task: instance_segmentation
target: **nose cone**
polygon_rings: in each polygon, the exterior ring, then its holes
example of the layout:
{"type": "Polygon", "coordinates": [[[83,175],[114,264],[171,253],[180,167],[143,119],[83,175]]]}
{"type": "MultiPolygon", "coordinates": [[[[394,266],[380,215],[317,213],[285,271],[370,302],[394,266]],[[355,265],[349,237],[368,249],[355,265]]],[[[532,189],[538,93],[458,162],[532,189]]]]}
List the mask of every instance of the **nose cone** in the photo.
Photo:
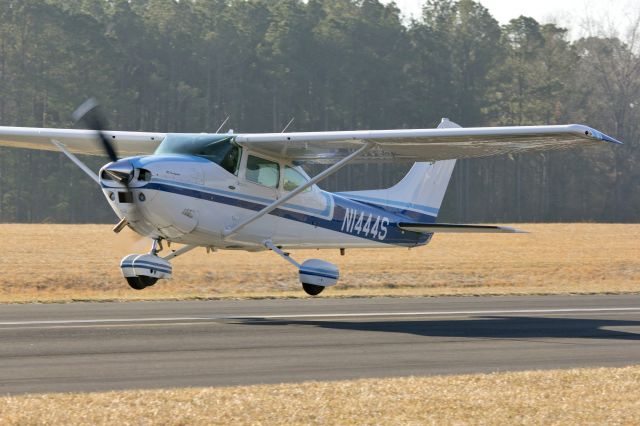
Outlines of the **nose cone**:
{"type": "Polygon", "coordinates": [[[111,163],[104,167],[103,172],[103,177],[107,177],[119,182],[125,184],[129,183],[133,177],[134,173],[134,168],[133,163],[129,160],[119,160],[119,161],[111,163]]]}

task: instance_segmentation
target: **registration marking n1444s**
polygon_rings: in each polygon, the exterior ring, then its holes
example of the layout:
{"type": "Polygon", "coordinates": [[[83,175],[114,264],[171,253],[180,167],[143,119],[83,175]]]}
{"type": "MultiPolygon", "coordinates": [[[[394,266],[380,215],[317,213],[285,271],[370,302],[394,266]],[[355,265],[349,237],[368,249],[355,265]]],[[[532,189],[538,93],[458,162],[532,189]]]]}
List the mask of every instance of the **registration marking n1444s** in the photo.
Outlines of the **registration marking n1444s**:
{"type": "Polygon", "coordinates": [[[343,222],[342,223],[341,231],[372,238],[376,238],[379,240],[384,240],[387,235],[387,226],[389,223],[389,218],[382,216],[374,216],[370,213],[368,214],[363,211],[359,211],[355,209],[346,208],[343,222]]]}

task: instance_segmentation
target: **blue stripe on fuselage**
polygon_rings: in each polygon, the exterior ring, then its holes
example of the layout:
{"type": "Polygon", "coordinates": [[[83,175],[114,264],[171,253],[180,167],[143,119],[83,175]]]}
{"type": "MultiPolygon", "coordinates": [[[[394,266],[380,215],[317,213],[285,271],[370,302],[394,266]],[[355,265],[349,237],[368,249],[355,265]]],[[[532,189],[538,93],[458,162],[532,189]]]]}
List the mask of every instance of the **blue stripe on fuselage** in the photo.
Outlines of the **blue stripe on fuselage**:
{"type": "MultiPolygon", "coordinates": [[[[268,198],[222,190],[216,188],[212,188],[201,185],[183,182],[178,183],[183,187],[197,190],[224,196],[228,196],[232,198],[236,198],[247,201],[252,201],[266,205],[270,204],[273,200],[268,198]]],[[[333,198],[327,193],[322,190],[322,194],[325,199],[326,205],[322,210],[296,204],[289,203],[285,203],[283,207],[288,210],[293,210],[318,216],[322,216],[328,219],[330,218],[333,207],[333,198]]],[[[163,183],[171,185],[177,184],[174,182],[166,179],[158,178],[154,178],[153,183],[163,183]]]]}
{"type": "Polygon", "coordinates": [[[408,218],[411,222],[426,223],[434,223],[439,210],[431,207],[418,205],[411,203],[406,203],[395,201],[391,201],[370,197],[366,197],[356,194],[338,192],[333,195],[338,195],[360,203],[370,205],[376,208],[379,208],[391,213],[408,218]]]}
{"type": "MultiPolygon", "coordinates": [[[[397,222],[411,221],[409,217],[395,214],[378,207],[348,199],[344,197],[322,191],[327,196],[333,198],[334,204],[333,219],[328,219],[303,213],[292,211],[279,207],[268,214],[294,221],[308,224],[314,226],[381,243],[405,246],[414,246],[423,244],[429,239],[430,235],[401,230],[397,226],[397,222]],[[364,235],[353,230],[353,225],[350,232],[345,232],[343,224],[348,209],[350,213],[354,212],[358,216],[364,216],[365,221],[371,216],[374,222],[378,217],[387,218],[389,222],[386,226],[386,234],[384,240],[372,235],[364,235]]],[[[206,187],[202,187],[202,190],[196,189],[192,183],[189,187],[180,186],[182,183],[170,184],[153,180],[142,188],[176,194],[255,211],[261,210],[266,204],[241,199],[226,195],[208,192],[206,187]]]]}
{"type": "Polygon", "coordinates": [[[341,192],[337,194],[348,198],[379,206],[386,209],[394,209],[397,211],[407,211],[411,210],[424,213],[434,217],[438,215],[439,209],[423,205],[407,202],[403,202],[383,199],[379,198],[364,196],[357,193],[341,192]]]}

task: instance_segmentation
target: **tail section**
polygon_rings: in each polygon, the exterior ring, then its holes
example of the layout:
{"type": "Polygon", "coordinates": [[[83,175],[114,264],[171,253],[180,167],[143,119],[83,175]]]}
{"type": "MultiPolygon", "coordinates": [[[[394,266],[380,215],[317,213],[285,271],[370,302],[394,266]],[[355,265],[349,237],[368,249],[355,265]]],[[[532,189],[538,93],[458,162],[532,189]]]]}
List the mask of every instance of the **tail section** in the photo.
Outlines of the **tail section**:
{"type": "MultiPolygon", "coordinates": [[[[438,214],[441,205],[455,165],[456,160],[447,160],[430,163],[426,162],[418,162],[414,164],[407,174],[399,183],[389,189],[345,192],[341,194],[352,199],[383,206],[396,211],[401,211],[413,219],[420,220],[433,221],[438,214]]],[[[455,128],[462,127],[444,118],[437,128],[455,128]]]]}

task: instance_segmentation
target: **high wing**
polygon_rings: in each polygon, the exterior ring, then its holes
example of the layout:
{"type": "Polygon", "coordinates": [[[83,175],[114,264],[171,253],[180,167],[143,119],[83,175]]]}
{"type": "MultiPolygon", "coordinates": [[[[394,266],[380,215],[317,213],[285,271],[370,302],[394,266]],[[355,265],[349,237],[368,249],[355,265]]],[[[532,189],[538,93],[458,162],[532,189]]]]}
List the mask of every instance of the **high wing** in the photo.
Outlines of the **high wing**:
{"type": "MultiPolygon", "coordinates": [[[[615,139],[587,126],[574,125],[465,128],[451,128],[398,130],[319,132],[238,134],[226,134],[240,145],[265,154],[302,163],[336,163],[367,144],[373,147],[355,161],[433,161],[487,156],[511,153],[565,149],[577,146],[599,145],[604,142],[621,143],[615,139]]],[[[51,141],[55,140],[64,144],[69,151],[82,154],[103,155],[103,151],[97,141],[95,131],[86,130],[8,127],[0,127],[0,146],[27,148],[43,150],[57,150],[51,141]]],[[[127,156],[142,154],[152,154],[168,134],[163,133],[106,131],[106,135],[111,139],[120,155],[127,156]]]]}
{"type": "Polygon", "coordinates": [[[303,163],[335,163],[367,143],[373,143],[373,147],[360,157],[358,161],[434,161],[488,156],[529,151],[540,151],[566,149],[571,147],[597,145],[604,142],[621,143],[615,139],[587,126],[573,124],[572,125],[465,128],[450,128],[403,130],[357,131],[253,134],[240,134],[235,136],[235,141],[242,146],[270,155],[303,163]]]}
{"type": "Polygon", "coordinates": [[[405,230],[422,233],[527,233],[524,231],[509,227],[486,225],[447,224],[441,223],[437,224],[431,223],[427,224],[415,223],[398,223],[398,228],[405,230]]]}
{"type": "MultiPolygon", "coordinates": [[[[92,155],[104,155],[104,150],[98,141],[96,132],[91,130],[36,128],[12,127],[0,127],[0,146],[56,151],[59,149],[51,143],[57,141],[65,145],[68,150],[74,153],[92,155]]],[[[106,131],[106,135],[114,144],[118,153],[123,156],[130,156],[142,154],[152,154],[165,137],[165,133],[106,131]]]]}

